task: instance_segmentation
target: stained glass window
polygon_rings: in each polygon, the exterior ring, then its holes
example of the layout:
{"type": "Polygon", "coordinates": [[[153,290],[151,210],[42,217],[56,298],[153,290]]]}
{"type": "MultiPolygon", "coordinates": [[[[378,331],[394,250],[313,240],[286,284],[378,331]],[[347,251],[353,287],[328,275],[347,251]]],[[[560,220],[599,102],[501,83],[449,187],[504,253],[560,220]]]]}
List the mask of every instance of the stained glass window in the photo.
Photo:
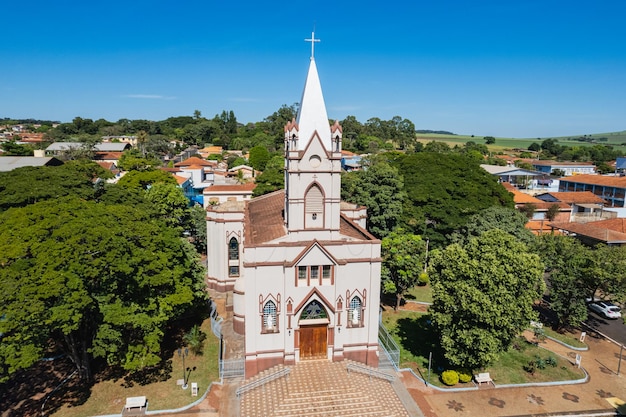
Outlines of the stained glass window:
{"type": "Polygon", "coordinates": [[[326,311],[319,301],[315,300],[307,305],[302,313],[300,318],[301,320],[316,319],[322,319],[329,318],[326,311]]]}
{"type": "Polygon", "coordinates": [[[269,331],[276,331],[276,306],[273,301],[269,301],[264,305],[263,312],[263,326],[264,330],[269,331]]]}
{"type": "Polygon", "coordinates": [[[348,315],[349,324],[353,327],[361,326],[360,325],[361,313],[361,309],[362,303],[359,297],[355,296],[350,301],[348,315]]]}

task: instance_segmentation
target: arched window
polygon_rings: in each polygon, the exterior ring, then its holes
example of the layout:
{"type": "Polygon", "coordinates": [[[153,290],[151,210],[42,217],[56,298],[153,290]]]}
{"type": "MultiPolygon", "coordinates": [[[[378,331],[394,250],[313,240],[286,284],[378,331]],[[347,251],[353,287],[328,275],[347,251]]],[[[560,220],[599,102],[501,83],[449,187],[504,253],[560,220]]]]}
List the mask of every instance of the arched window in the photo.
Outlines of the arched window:
{"type": "Polygon", "coordinates": [[[322,191],[319,186],[315,184],[307,191],[305,198],[305,210],[307,218],[307,223],[316,227],[321,227],[321,221],[323,218],[324,204],[324,200],[322,191]]]}
{"type": "Polygon", "coordinates": [[[276,332],[278,331],[277,316],[276,304],[272,301],[268,301],[263,308],[263,332],[267,333],[276,332]]]}
{"type": "Polygon", "coordinates": [[[239,243],[235,237],[232,237],[229,241],[228,252],[229,260],[239,260],[239,243]]]}
{"type": "Polygon", "coordinates": [[[361,300],[357,295],[350,300],[348,312],[348,327],[362,327],[362,304],[361,300]]]}

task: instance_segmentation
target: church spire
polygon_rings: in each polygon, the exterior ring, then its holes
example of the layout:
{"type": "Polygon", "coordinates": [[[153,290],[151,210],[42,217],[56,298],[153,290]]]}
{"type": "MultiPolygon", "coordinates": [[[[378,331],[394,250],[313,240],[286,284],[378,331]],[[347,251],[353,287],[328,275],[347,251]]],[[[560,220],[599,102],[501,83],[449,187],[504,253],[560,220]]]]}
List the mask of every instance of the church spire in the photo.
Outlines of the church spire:
{"type": "Polygon", "coordinates": [[[311,139],[316,130],[323,144],[327,151],[332,151],[332,145],[330,128],[320,82],[314,58],[314,44],[321,41],[314,37],[314,32],[312,32],[311,38],[304,41],[311,42],[311,55],[309,68],[300,104],[297,120],[297,124],[299,128],[299,137],[298,150],[303,150],[307,145],[311,139]]]}

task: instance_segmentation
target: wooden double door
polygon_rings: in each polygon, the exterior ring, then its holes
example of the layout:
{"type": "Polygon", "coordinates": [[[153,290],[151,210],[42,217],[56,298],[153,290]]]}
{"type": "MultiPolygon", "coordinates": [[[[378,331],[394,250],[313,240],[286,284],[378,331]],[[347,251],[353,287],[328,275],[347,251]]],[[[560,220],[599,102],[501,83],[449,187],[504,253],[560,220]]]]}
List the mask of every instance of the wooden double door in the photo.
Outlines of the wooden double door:
{"type": "Polygon", "coordinates": [[[327,336],[328,332],[327,329],[329,325],[325,324],[322,325],[308,325],[301,326],[299,330],[300,340],[299,347],[300,345],[300,360],[313,359],[327,359],[327,336]]]}

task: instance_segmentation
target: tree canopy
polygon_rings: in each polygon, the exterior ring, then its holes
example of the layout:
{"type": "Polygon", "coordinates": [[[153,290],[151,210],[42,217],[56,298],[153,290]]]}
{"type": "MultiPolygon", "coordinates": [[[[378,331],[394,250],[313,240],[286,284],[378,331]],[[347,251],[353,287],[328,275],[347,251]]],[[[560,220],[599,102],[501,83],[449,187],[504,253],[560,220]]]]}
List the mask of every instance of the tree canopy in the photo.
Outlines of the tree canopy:
{"type": "Polygon", "coordinates": [[[402,216],[402,206],[405,195],[403,188],[403,178],[396,168],[383,161],[376,161],[365,170],[351,172],[342,176],[342,199],[357,204],[366,206],[368,216],[367,227],[370,232],[379,238],[383,238],[398,225],[402,216]]]}
{"type": "Polygon", "coordinates": [[[467,222],[469,217],[493,206],[513,207],[513,196],[490,174],[480,167],[478,162],[462,154],[422,152],[398,157],[392,163],[404,177],[404,186],[407,196],[404,202],[402,220],[405,227],[414,233],[428,237],[435,246],[440,246],[447,242],[448,236],[462,227],[467,222]]]}
{"type": "Polygon", "coordinates": [[[499,229],[493,229],[473,238],[465,245],[453,244],[444,249],[432,251],[429,268],[433,291],[432,320],[439,333],[445,358],[453,365],[475,369],[482,367],[493,361],[499,353],[508,349],[515,337],[529,325],[530,320],[537,320],[537,314],[532,308],[534,301],[540,298],[545,288],[543,280],[543,266],[538,255],[529,252],[526,246],[514,237],[499,229]]]}
{"type": "Polygon", "coordinates": [[[14,372],[30,366],[42,357],[52,343],[63,349],[72,360],[83,379],[91,379],[91,358],[104,358],[110,364],[119,365],[128,370],[136,370],[160,362],[161,345],[166,326],[204,299],[202,270],[190,245],[173,230],[144,210],[126,205],[105,204],[69,196],[63,198],[40,202],[0,213],[0,266],[0,296],[2,300],[0,330],[2,341],[0,348],[0,381],[5,381],[14,372]]]}
{"type": "Polygon", "coordinates": [[[399,307],[402,296],[407,290],[417,284],[420,273],[423,273],[423,268],[425,261],[426,244],[420,236],[410,234],[401,229],[397,229],[386,236],[381,242],[382,268],[381,276],[383,280],[383,288],[384,292],[396,295],[396,309],[399,307]]]}

